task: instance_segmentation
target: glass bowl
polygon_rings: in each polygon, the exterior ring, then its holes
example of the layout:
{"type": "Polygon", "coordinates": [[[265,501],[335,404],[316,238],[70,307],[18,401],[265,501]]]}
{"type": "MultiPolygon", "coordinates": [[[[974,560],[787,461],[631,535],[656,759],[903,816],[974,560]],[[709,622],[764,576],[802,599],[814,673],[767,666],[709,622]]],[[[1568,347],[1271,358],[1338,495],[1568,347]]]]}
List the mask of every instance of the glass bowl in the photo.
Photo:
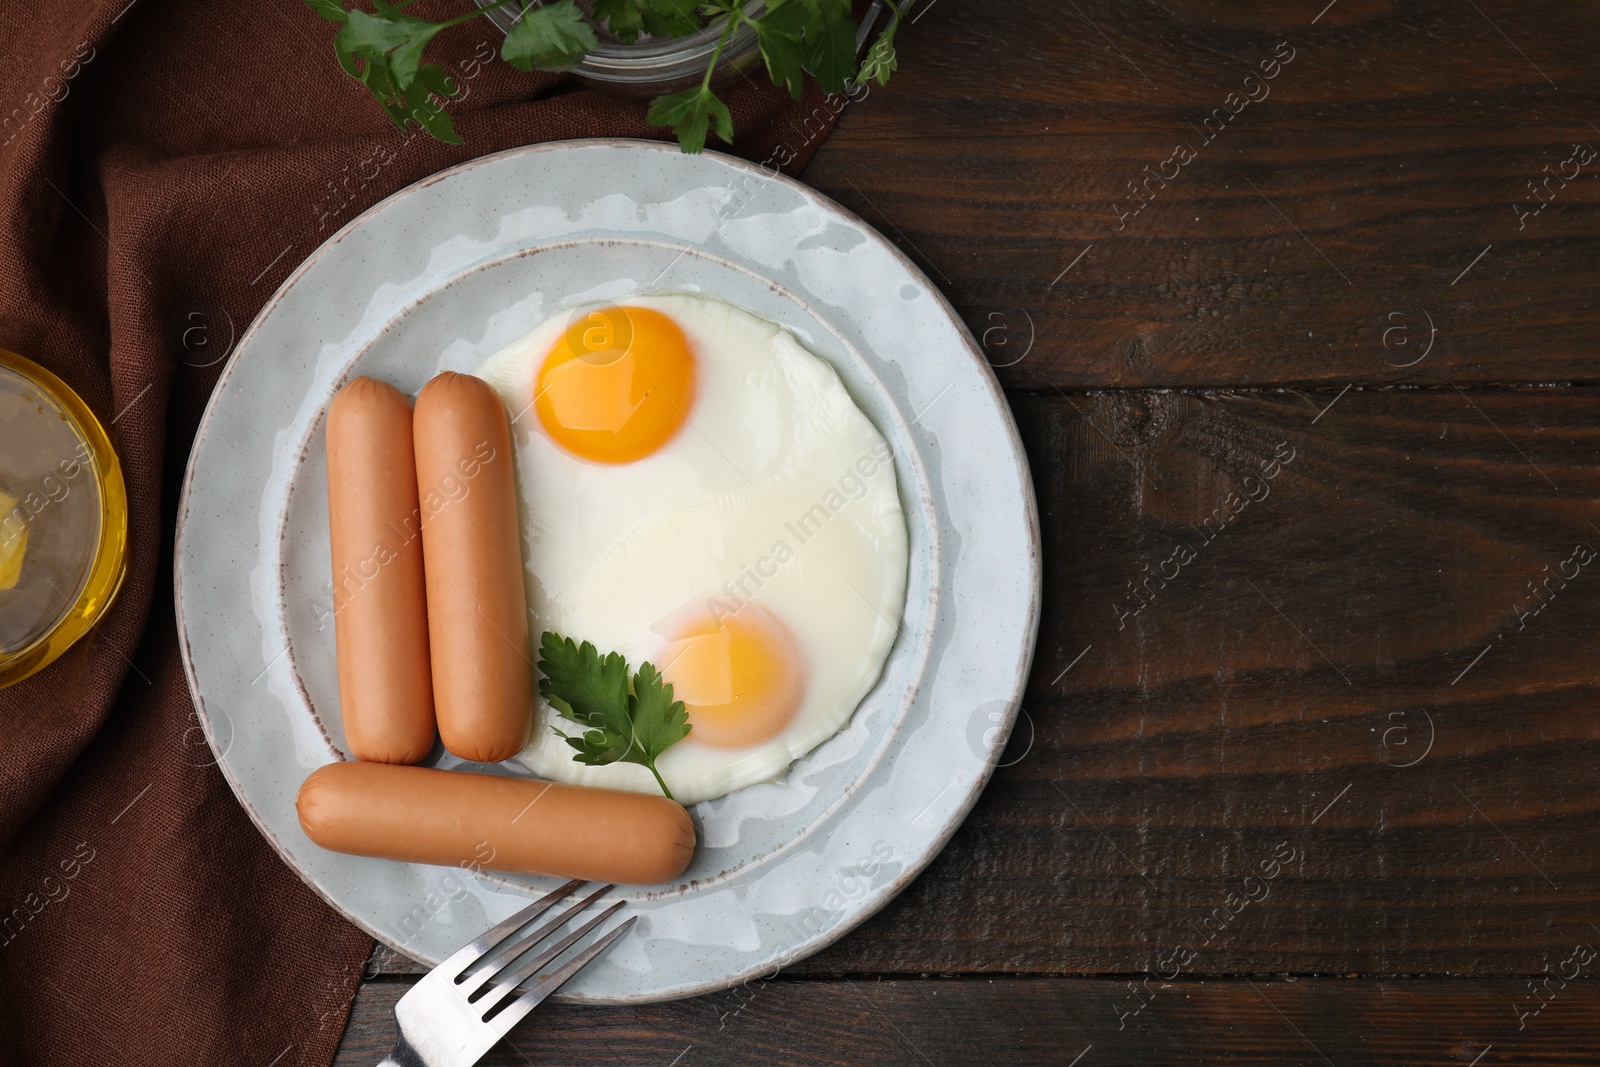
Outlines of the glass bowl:
{"type": "Polygon", "coordinates": [[[43,669],[95,625],[119,591],[126,571],[127,499],[119,462],[106,430],[79,397],[53,373],[23,357],[0,348],[0,687],[11,685],[43,669]]]}
{"type": "MultiPolygon", "coordinates": [[[[594,86],[627,95],[654,96],[700,84],[708,63],[727,24],[725,16],[710,22],[699,31],[678,38],[656,39],[642,37],[632,45],[607,38],[602,30],[600,43],[571,72],[594,86]]],[[[747,23],[736,28],[725,47],[712,83],[716,88],[744,75],[745,70],[761,61],[756,33],[747,23]]],[[[519,15],[514,4],[489,10],[487,17],[503,32],[509,32],[519,15]]],[[[757,14],[764,5],[758,2],[748,5],[749,13],[757,14]]],[[[482,7],[493,0],[475,0],[482,7]]]]}

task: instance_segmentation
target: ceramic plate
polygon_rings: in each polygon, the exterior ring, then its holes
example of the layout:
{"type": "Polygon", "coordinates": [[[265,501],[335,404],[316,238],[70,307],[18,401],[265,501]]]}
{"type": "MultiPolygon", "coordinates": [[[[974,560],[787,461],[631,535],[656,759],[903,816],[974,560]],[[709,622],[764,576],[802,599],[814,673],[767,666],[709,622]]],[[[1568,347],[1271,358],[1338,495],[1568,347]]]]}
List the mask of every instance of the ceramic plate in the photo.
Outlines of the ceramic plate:
{"type": "Polygon", "coordinates": [[[296,269],[241,339],[214,392],[194,445],[179,507],[175,595],[186,669],[199,716],[220,767],[258,828],[309,885],[372,936],[430,966],[556,882],[326,853],[303,836],[294,813],[295,792],[313,768],[348,756],[342,745],[331,617],[323,418],[330,397],[352,375],[371,374],[413,393],[440,370],[467,371],[561,307],[644,292],[704,292],[782,324],[831,365],[892,447],[912,552],[904,617],[881,678],[842,731],[795,764],[781,783],[760,784],[691,808],[701,838],[693,863],[678,884],[617,891],[640,918],[634,934],[564,988],[566,1000],[635,1004],[714,991],[774,971],[836,940],[899,893],[943,846],[982,790],[1013,723],[1035,643],[1040,575],[1036,514],[1025,458],[997,382],[965,327],[924,275],[874,230],[809,188],[739,160],[644,142],[582,141],[535,146],[478,159],[409,187],[353,220],[296,269]]]}

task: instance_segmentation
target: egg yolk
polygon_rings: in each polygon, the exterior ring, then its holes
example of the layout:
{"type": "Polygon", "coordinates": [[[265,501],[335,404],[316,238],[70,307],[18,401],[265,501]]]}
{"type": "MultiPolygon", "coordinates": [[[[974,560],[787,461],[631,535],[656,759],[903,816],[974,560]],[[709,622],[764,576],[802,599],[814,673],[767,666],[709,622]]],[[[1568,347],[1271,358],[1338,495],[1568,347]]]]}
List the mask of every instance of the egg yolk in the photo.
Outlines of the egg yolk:
{"type": "Polygon", "coordinates": [[[688,739],[716,747],[740,749],[775,737],[788,725],[799,709],[804,688],[801,656],[789,631],[776,616],[750,603],[733,613],[694,611],[678,619],[667,634],[669,643],[661,656],[663,678],[673,685],[675,699],[684,701],[692,729],[688,739]]]}
{"type": "Polygon", "coordinates": [[[535,383],[535,408],[543,429],[556,444],[574,456],[597,463],[617,465],[636,461],[660,449],[683,427],[696,392],[696,359],[687,338],[675,321],[658,311],[634,306],[613,306],[585,312],[569,327],[545,357],[535,383]]]}

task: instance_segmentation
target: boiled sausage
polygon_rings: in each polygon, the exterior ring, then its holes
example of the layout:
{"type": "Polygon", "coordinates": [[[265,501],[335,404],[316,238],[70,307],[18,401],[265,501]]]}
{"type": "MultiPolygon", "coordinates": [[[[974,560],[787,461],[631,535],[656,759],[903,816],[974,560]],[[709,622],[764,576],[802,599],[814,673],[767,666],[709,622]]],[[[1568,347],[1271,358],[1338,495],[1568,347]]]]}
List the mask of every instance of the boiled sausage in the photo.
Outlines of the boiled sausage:
{"type": "Polygon", "coordinates": [[[310,840],[329,850],[404,861],[633,884],[660,884],[681,876],[692,856],[696,832],[684,808],[665,797],[495,775],[342,761],[320,767],[303,783],[296,802],[300,823],[310,840]]]}
{"type": "Polygon", "coordinates": [[[358,759],[392,763],[414,763],[428,754],[435,740],[435,727],[418,491],[413,448],[413,414],[410,400],[392,385],[360,376],[345,386],[329,405],[326,430],[330,539],[333,574],[333,609],[341,710],[347,746],[358,759]]]}
{"type": "Polygon", "coordinates": [[[436,376],[418,395],[414,423],[416,467],[421,498],[434,700],[440,735],[447,749],[463,759],[485,762],[505,760],[526,746],[532,726],[533,688],[517,502],[508,419],[498,395],[486,382],[473,376],[448,372],[436,376]]]}

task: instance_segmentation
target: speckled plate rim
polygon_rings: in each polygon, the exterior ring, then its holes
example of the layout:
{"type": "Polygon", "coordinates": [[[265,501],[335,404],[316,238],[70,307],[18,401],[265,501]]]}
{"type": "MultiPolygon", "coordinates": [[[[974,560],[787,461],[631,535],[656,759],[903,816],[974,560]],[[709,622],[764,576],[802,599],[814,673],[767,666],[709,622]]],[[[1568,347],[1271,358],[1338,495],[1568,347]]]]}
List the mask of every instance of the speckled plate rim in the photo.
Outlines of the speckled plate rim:
{"type": "MultiPolygon", "coordinates": [[[[730,170],[729,183],[741,175],[785,190],[804,205],[866,236],[909,281],[925,290],[945,322],[970,384],[978,386],[976,401],[993,416],[989,442],[1011,461],[993,473],[1011,489],[1011,513],[1003,517],[1024,550],[1016,560],[1019,581],[1009,606],[1017,626],[1012,655],[995,664],[988,691],[995,696],[973,708],[967,720],[968,745],[976,758],[963,790],[939,808],[937,828],[924,836],[892,877],[834,911],[825,929],[734,973],[714,974],[640,996],[575,995],[561,998],[596,1003],[641,1003],[706,993],[769,974],[831,944],[863,922],[908,885],[945,846],[985,786],[1016,717],[1037,637],[1041,571],[1036,504],[1022,444],[994,374],[954,309],[913,262],[858,217],[800,183],[738,159],[707,152],[698,158],[730,170]]],[[[201,422],[180,493],[175,554],[174,590],[181,649],[198,716],[219,766],[251,820],[297,874],[323,898],[380,941],[416,956],[349,908],[339,896],[304,870],[254,803],[239,771],[228,759],[228,740],[219,738],[206,704],[206,688],[190,637],[191,613],[184,597],[191,566],[190,513],[197,491],[195,479],[200,456],[245,352],[289,292],[324,257],[362,227],[374,224],[390,207],[434,185],[512,159],[548,153],[608,148],[677,154],[676,148],[657,143],[623,140],[588,140],[541,144],[481,157],[426,178],[362,212],[329,238],[290,274],[241,338],[218,381],[201,422]]],[[[960,776],[956,774],[921,811],[931,811],[960,776]]],[[[641,227],[637,237],[672,237],[641,227]]],[[[942,390],[912,422],[920,422],[942,390]]],[[[930,684],[940,681],[939,668],[933,668],[930,684]]],[[[759,269],[755,263],[740,261],[745,269],[759,269]]],[[[908,602],[919,590],[908,589],[908,602]]]]}

